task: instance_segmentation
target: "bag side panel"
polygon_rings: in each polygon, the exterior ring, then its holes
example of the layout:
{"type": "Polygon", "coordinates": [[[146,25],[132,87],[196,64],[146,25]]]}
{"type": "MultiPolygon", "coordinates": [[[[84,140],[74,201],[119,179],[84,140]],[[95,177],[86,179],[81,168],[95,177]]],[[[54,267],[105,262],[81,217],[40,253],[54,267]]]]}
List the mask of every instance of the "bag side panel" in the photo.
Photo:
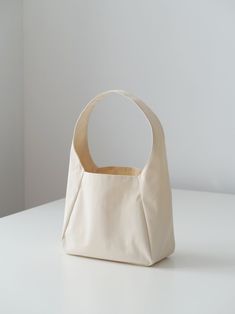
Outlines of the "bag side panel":
{"type": "Polygon", "coordinates": [[[156,262],[173,253],[175,245],[173,226],[172,201],[171,190],[165,154],[159,156],[155,164],[152,164],[142,176],[140,186],[141,184],[142,197],[146,215],[146,219],[148,226],[152,258],[152,263],[156,262]]]}

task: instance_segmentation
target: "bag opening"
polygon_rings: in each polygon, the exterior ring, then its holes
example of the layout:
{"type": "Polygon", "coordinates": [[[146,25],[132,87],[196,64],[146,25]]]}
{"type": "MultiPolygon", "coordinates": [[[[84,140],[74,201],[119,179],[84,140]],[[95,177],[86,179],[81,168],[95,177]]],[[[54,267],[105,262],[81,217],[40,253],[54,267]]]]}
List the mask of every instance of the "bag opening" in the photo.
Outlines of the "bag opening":
{"type": "Polygon", "coordinates": [[[86,171],[92,173],[104,174],[121,175],[133,176],[137,176],[140,174],[141,170],[137,168],[129,167],[121,167],[111,166],[108,166],[104,167],[99,167],[97,168],[93,171],[86,171]]]}

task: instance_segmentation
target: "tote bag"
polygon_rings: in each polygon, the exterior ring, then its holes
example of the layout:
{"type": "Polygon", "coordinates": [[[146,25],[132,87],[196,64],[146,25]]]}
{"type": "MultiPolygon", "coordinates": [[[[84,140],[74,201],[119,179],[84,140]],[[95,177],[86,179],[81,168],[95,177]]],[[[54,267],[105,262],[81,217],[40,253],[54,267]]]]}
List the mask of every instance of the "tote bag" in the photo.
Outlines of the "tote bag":
{"type": "Polygon", "coordinates": [[[74,131],[71,150],[65,207],[64,223],[62,235],[63,245],[66,253],[76,255],[149,266],[166,257],[174,251],[174,240],[171,193],[166,156],[163,130],[158,118],[142,100],[124,91],[112,90],[100,94],[90,101],[79,116],[74,131]],[[140,108],[150,122],[153,137],[152,151],[146,164],[142,170],[128,167],[105,167],[99,168],[95,163],[90,155],[88,143],[88,121],[95,104],[108,95],[113,93],[118,94],[130,100],[140,108]]]}

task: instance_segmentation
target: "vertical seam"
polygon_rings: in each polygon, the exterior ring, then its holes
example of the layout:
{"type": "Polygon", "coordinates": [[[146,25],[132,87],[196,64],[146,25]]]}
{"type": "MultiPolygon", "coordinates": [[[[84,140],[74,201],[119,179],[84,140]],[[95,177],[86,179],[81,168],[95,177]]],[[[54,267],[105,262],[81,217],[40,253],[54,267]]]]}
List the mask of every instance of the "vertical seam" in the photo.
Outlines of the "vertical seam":
{"type": "Polygon", "coordinates": [[[69,223],[74,207],[75,204],[77,200],[78,196],[80,190],[83,177],[84,171],[82,171],[81,177],[79,183],[77,191],[75,195],[71,206],[70,205],[70,210],[68,215],[67,218],[66,222],[63,229],[62,236],[62,240],[63,240],[69,223]]]}
{"type": "Polygon", "coordinates": [[[142,195],[141,185],[139,176],[138,175],[139,190],[141,201],[141,205],[144,217],[144,220],[146,228],[147,237],[149,249],[151,262],[152,262],[152,248],[150,239],[149,230],[149,226],[147,221],[145,208],[142,195]]]}

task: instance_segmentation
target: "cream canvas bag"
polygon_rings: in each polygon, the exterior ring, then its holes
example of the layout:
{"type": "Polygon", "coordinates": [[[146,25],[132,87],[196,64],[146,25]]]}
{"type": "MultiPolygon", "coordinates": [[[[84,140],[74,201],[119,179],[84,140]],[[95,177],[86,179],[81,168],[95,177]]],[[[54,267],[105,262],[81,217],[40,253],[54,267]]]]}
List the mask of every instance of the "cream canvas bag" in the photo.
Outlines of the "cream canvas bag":
{"type": "Polygon", "coordinates": [[[75,128],[72,143],[67,187],[64,222],[62,237],[65,251],[70,254],[149,266],[166,257],[174,251],[174,240],[171,193],[166,156],[163,130],[159,120],[156,116],[144,102],[136,97],[131,95],[124,91],[112,90],[100,94],[90,101],[79,116],[75,128]],[[149,121],[152,129],[153,138],[152,151],[147,163],[142,170],[126,167],[107,167],[99,168],[93,161],[89,151],[87,134],[89,117],[96,103],[100,101],[106,96],[113,93],[121,95],[131,100],[141,109],[149,121]]]}

